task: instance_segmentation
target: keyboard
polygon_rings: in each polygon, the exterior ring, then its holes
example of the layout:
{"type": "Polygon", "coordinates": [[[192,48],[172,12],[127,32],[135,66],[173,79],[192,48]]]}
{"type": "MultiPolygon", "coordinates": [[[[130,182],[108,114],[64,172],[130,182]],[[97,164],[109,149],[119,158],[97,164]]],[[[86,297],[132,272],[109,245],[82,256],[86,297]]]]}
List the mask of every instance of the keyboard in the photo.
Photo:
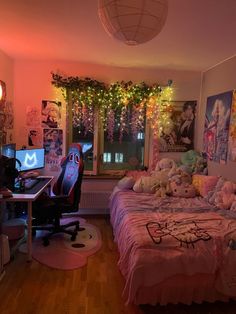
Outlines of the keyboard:
{"type": "Polygon", "coordinates": [[[31,178],[27,179],[25,181],[25,190],[28,190],[32,188],[36,185],[37,185],[37,184],[40,180],[36,178],[31,179],[31,178]]]}
{"type": "Polygon", "coordinates": [[[41,177],[43,178],[34,178],[29,180],[27,179],[25,183],[25,189],[26,190],[22,191],[16,189],[14,192],[14,193],[19,194],[25,193],[26,194],[36,194],[45,184],[51,180],[50,178],[45,178],[41,177]],[[31,182],[32,181],[34,182],[31,182]]]}

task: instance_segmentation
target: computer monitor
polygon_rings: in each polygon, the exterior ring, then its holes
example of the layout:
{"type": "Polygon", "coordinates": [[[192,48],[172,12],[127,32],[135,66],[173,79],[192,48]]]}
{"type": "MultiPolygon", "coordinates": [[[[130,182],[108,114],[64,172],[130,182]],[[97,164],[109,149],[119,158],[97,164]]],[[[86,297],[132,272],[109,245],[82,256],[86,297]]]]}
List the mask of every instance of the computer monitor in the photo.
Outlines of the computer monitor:
{"type": "Polygon", "coordinates": [[[10,158],[15,158],[16,150],[16,145],[15,143],[12,143],[8,144],[4,144],[0,146],[0,156],[4,156],[10,158]]]}
{"type": "Polygon", "coordinates": [[[19,171],[30,171],[42,168],[44,168],[45,164],[45,152],[44,148],[39,148],[35,149],[30,149],[16,150],[16,159],[20,161],[21,165],[21,167],[17,161],[16,163],[16,169],[19,171]]]}

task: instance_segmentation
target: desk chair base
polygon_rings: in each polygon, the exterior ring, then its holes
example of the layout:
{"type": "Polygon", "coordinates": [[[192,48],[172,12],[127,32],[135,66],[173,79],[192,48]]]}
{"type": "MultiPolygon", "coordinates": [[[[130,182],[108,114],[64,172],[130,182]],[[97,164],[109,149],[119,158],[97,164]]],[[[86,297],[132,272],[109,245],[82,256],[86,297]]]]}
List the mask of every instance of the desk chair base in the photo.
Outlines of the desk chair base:
{"type": "Polygon", "coordinates": [[[33,234],[35,234],[37,230],[50,231],[48,232],[50,233],[43,237],[43,244],[44,246],[48,246],[49,244],[49,238],[53,235],[57,233],[64,233],[70,235],[71,235],[71,241],[75,241],[78,231],[84,230],[84,228],[80,228],[80,223],[79,221],[75,221],[62,225],[60,225],[60,220],[56,220],[55,223],[50,226],[32,226],[32,230],[33,234]],[[73,226],[75,226],[75,229],[73,230],[65,230],[68,228],[73,226]]]}

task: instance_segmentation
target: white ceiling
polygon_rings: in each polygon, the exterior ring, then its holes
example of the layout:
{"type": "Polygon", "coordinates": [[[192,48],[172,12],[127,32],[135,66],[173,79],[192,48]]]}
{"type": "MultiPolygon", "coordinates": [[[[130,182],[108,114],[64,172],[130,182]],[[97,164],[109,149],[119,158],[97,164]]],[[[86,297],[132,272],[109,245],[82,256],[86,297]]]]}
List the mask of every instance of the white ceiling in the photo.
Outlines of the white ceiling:
{"type": "Polygon", "coordinates": [[[0,49],[15,59],[34,59],[76,61],[127,67],[146,67],[191,70],[204,70],[236,54],[236,0],[169,0],[169,10],[166,24],[160,34],[150,42],[137,46],[128,46],[108,36],[102,26],[97,13],[97,0],[0,0],[0,49]]]}

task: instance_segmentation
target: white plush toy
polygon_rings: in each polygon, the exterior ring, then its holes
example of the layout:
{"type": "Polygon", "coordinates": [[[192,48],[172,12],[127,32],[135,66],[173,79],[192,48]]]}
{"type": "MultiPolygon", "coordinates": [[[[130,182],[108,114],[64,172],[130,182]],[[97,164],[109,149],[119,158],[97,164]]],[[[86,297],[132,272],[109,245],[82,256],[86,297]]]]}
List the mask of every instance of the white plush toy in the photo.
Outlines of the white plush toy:
{"type": "Polygon", "coordinates": [[[152,171],[151,175],[160,181],[160,183],[167,185],[169,180],[169,175],[170,171],[173,172],[176,167],[177,167],[175,161],[171,159],[167,158],[163,158],[158,162],[154,171],[152,171]]]}
{"type": "Polygon", "coordinates": [[[156,189],[156,187],[159,183],[159,181],[156,177],[146,176],[142,176],[136,181],[133,187],[133,190],[138,193],[155,193],[156,189]]]}
{"type": "Polygon", "coordinates": [[[169,158],[162,158],[161,160],[157,162],[156,166],[155,171],[159,171],[165,169],[170,169],[168,170],[175,168],[176,168],[176,164],[174,160],[169,158]]]}

